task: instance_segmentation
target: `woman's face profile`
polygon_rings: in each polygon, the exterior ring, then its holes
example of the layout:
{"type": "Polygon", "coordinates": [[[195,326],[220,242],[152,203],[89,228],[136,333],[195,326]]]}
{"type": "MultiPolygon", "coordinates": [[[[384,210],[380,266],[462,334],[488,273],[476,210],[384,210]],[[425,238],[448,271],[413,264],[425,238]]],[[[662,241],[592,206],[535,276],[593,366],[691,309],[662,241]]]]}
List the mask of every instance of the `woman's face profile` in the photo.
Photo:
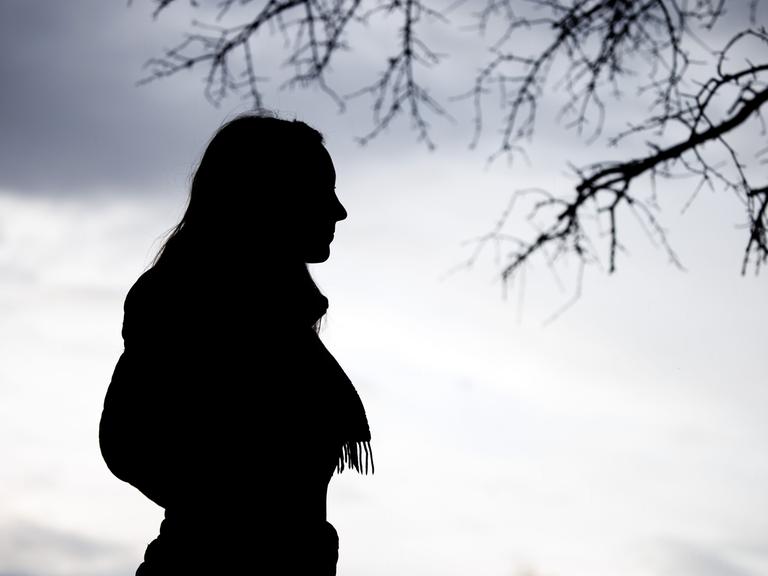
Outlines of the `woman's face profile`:
{"type": "Polygon", "coordinates": [[[297,168],[298,191],[300,198],[294,208],[298,213],[296,214],[295,227],[291,232],[294,237],[296,247],[305,263],[325,262],[330,256],[330,245],[334,237],[336,223],[346,218],[347,213],[337,196],[335,190],[336,173],[330,156],[324,146],[317,146],[297,168]]]}

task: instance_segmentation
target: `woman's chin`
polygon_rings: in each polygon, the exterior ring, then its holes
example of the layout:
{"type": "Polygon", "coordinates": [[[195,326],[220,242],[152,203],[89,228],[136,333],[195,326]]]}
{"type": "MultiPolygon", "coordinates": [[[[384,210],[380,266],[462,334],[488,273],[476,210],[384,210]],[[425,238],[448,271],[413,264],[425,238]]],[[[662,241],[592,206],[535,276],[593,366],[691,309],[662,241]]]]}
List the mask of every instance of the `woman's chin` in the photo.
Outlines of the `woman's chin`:
{"type": "Polygon", "coordinates": [[[306,263],[319,263],[324,262],[328,260],[330,255],[330,247],[326,245],[326,247],[313,250],[305,254],[305,259],[304,257],[306,263]]]}

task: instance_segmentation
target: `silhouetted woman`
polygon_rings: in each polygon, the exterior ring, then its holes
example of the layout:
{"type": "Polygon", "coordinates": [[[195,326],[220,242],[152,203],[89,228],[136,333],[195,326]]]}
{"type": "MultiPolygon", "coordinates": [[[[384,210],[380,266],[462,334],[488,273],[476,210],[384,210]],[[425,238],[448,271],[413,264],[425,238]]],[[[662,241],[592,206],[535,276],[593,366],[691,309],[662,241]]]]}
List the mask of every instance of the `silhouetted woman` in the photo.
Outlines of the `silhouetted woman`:
{"type": "Polygon", "coordinates": [[[311,278],[305,264],[327,260],[336,222],[348,215],[335,194],[335,170],[320,133],[301,122],[247,114],[224,125],[211,140],[194,175],[186,213],[168,237],[152,267],[139,278],[126,296],[122,331],[125,348],[117,364],[105,400],[100,427],[101,451],[111,471],[165,509],[159,535],[148,547],[137,576],[209,574],[277,574],[313,576],[335,575],[338,546],[337,533],[326,520],[326,489],[334,470],[373,471],[369,429],[363,406],[350,381],[316,334],[328,303],[311,278]]]}

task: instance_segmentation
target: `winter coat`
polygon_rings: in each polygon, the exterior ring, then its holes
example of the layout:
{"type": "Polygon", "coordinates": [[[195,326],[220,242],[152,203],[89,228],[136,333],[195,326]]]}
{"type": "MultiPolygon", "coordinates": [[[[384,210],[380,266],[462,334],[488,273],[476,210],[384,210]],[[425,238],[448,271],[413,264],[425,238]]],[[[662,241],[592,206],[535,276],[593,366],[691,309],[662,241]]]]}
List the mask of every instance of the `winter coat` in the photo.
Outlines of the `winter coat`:
{"type": "Polygon", "coordinates": [[[307,574],[330,574],[331,559],[335,567],[335,531],[325,521],[326,489],[333,471],[346,465],[364,469],[369,453],[369,433],[364,410],[347,376],[317,336],[312,324],[325,312],[327,300],[300,277],[282,270],[261,276],[188,266],[173,268],[156,265],[139,278],[126,297],[122,332],[125,348],[116,365],[105,400],[100,426],[100,444],[106,463],[115,476],[134,486],[167,511],[160,537],[149,546],[140,575],[229,568],[240,570],[255,558],[262,569],[284,569],[288,559],[307,574]]]}

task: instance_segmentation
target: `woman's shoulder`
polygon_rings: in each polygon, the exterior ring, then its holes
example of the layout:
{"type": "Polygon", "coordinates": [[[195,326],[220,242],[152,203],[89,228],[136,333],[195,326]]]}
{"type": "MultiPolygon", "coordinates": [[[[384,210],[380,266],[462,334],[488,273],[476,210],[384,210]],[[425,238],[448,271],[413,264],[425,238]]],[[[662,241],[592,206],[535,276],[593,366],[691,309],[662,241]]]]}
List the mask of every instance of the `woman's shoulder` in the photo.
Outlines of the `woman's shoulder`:
{"type": "Polygon", "coordinates": [[[150,306],[167,306],[176,302],[180,303],[200,291],[198,288],[202,281],[190,270],[184,267],[157,264],[143,272],[128,291],[124,304],[124,309],[126,313],[135,308],[150,306]]]}
{"type": "Polygon", "coordinates": [[[155,267],[152,267],[142,273],[130,288],[125,298],[124,309],[139,301],[146,299],[152,289],[157,283],[157,271],[155,267]]]}
{"type": "Polygon", "coordinates": [[[160,325],[171,323],[171,316],[179,301],[173,294],[179,290],[174,289],[172,279],[162,267],[153,266],[141,274],[129,290],[126,296],[123,307],[124,314],[122,334],[125,341],[134,340],[139,333],[144,337],[156,331],[160,325]]]}

